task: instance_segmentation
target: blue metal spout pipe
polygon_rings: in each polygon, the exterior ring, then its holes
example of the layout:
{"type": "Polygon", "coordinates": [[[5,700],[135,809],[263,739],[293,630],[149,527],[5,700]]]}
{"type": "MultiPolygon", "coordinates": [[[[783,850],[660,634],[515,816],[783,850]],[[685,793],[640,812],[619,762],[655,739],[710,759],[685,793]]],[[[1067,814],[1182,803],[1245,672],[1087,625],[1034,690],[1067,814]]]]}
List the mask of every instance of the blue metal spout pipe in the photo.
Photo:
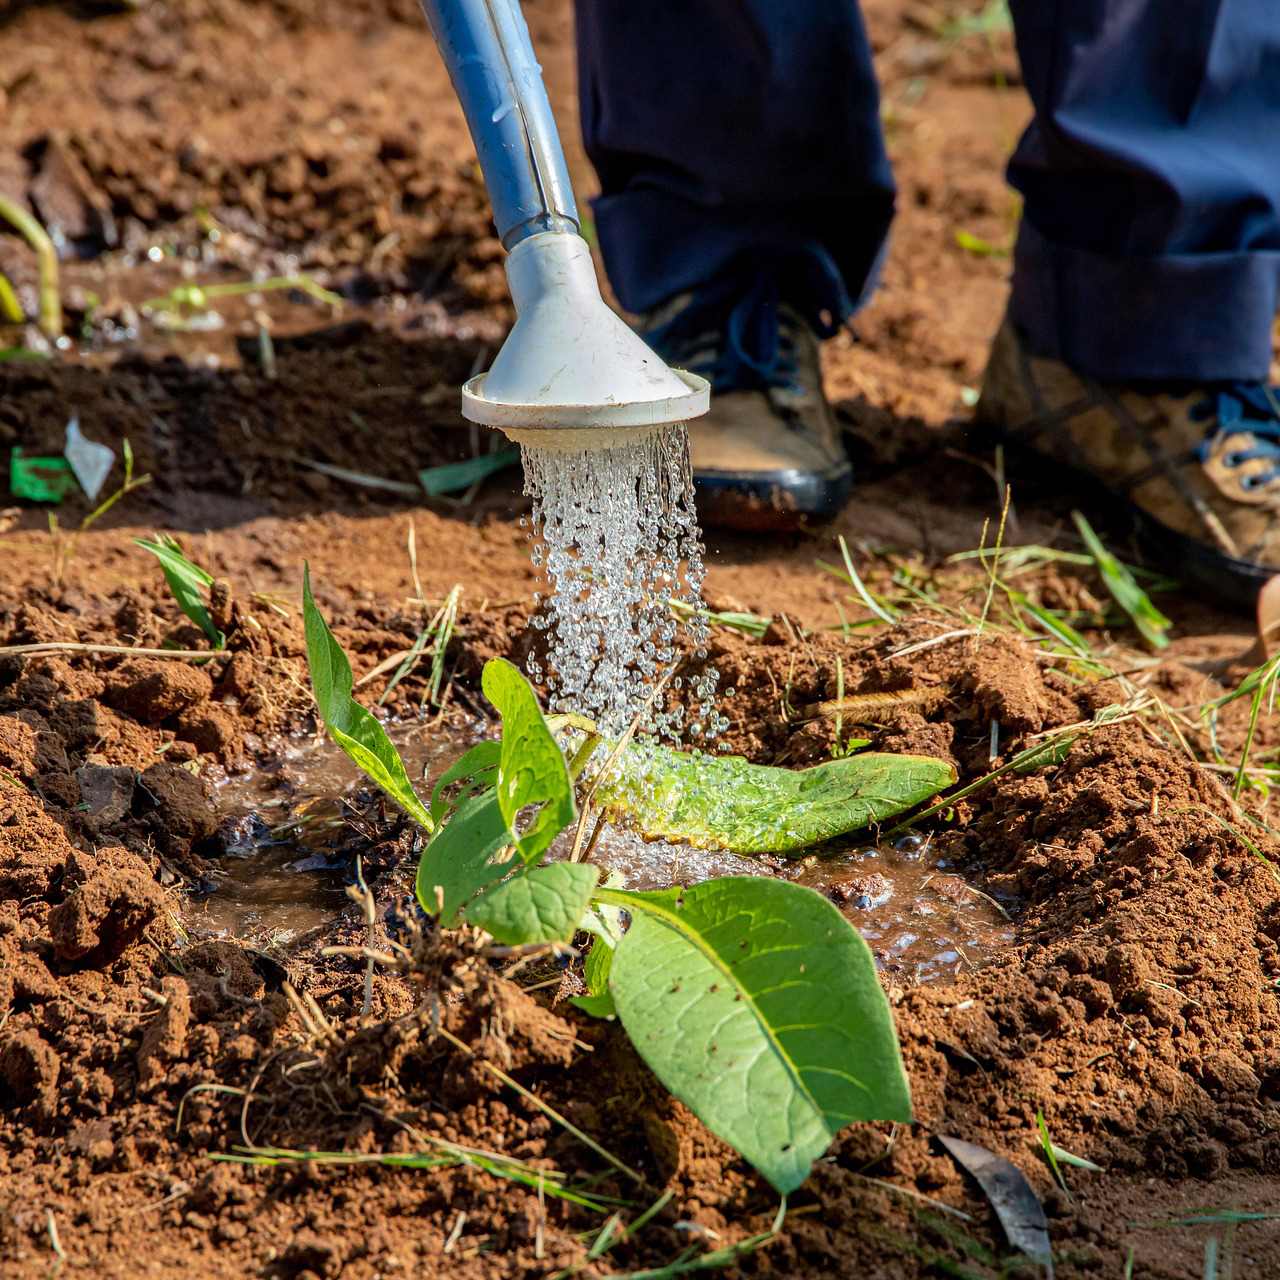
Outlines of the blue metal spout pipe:
{"type": "Polygon", "coordinates": [[[577,234],[579,220],[555,123],[518,0],[419,0],[464,111],[485,180],[501,242],[508,249],[532,235],[547,231],[577,234]]]}

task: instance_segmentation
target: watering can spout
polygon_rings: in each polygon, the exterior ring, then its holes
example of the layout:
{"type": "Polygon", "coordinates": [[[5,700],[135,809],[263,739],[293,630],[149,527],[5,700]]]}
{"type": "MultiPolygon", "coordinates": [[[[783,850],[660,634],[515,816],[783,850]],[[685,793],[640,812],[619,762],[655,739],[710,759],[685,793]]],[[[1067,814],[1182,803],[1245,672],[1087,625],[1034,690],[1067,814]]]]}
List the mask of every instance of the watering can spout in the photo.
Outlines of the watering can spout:
{"type": "Polygon", "coordinates": [[[516,323],[489,371],[472,379],[463,390],[462,412],[470,420],[499,428],[517,441],[557,448],[599,448],[707,412],[710,385],[697,375],[671,369],[602,300],[589,248],[578,232],[579,222],[562,150],[525,22],[516,0],[420,0],[466,116],[489,193],[499,237],[509,252],[505,267],[517,315],[516,323]]]}

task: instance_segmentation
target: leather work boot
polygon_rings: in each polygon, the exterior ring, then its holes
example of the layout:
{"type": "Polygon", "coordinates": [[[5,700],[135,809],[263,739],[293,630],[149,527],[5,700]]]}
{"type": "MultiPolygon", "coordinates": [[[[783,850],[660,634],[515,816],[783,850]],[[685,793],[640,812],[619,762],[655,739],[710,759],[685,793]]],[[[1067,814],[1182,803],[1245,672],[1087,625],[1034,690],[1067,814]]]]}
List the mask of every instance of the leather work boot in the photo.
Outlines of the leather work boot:
{"type": "Polygon", "coordinates": [[[1166,572],[1237,607],[1253,609],[1263,584],[1280,572],[1280,391],[1257,382],[1160,389],[1098,384],[1055,360],[1035,355],[1007,316],[992,345],[976,415],[1010,441],[1098,483],[1133,514],[1166,572]]]}
{"type": "Polygon", "coordinates": [[[641,321],[640,333],[669,364],[706,376],[713,386],[710,411],[689,423],[691,459],[699,520],[703,525],[753,531],[789,531],[836,516],[852,493],[852,470],[840,432],[823,391],[819,360],[819,335],[800,311],[780,299],[773,277],[724,276],[695,293],[683,293],[641,321]]]}

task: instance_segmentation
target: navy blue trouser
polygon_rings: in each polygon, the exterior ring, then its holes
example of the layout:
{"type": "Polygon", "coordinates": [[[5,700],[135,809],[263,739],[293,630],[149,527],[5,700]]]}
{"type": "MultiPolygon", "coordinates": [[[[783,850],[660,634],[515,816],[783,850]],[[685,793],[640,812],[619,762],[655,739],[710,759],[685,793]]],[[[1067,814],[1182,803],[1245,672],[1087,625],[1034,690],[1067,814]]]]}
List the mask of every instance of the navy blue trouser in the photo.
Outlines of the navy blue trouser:
{"type": "MultiPolygon", "coordinates": [[[[1100,379],[1173,381],[1266,380],[1280,290],[1280,0],[1011,0],[1018,49],[1035,116],[1009,164],[1009,179],[1026,200],[1015,252],[1011,310],[1037,349],[1100,379]]],[[[597,232],[612,285],[624,307],[641,312],[702,281],[743,252],[810,250],[826,265],[832,291],[822,304],[843,316],[855,310],[873,284],[893,210],[894,188],[882,138],[870,48],[856,0],[577,0],[583,136],[603,189],[595,207],[597,232]]]]}

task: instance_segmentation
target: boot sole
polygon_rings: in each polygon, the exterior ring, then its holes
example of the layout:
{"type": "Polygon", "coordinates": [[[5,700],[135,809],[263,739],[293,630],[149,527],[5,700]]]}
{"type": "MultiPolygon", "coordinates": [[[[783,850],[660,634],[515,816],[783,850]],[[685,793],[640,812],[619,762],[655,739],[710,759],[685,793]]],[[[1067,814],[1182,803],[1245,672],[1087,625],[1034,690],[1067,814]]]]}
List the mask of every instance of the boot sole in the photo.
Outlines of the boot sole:
{"type": "Polygon", "coordinates": [[[831,521],[842,511],[853,495],[853,471],[849,463],[841,463],[825,472],[792,471],[754,472],[694,471],[695,500],[699,522],[706,527],[752,532],[799,532],[811,525],[831,521]]]}

